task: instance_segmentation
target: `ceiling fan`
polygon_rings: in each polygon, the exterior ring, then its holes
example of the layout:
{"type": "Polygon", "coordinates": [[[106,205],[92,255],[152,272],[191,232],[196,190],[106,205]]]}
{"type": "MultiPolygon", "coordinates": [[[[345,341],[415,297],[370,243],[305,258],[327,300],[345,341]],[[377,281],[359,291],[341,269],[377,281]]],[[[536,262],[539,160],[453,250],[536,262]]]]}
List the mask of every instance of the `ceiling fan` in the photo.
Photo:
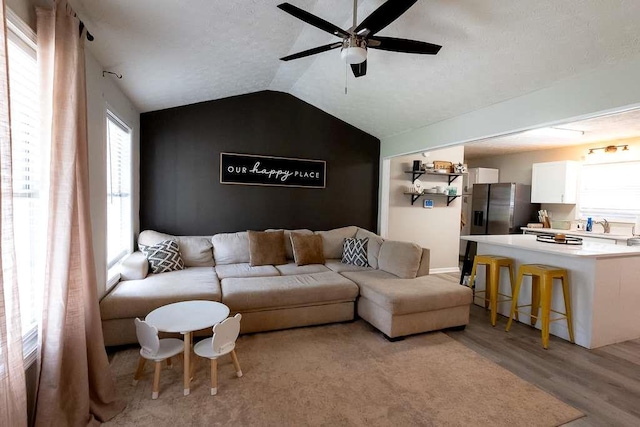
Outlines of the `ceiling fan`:
{"type": "Polygon", "coordinates": [[[354,0],[353,13],[353,26],[346,31],[310,13],[288,3],[282,3],[276,7],[305,22],[342,39],[342,41],[329,44],[300,52],[280,58],[283,62],[304,57],[331,50],[341,47],[341,58],[351,65],[352,71],[355,77],[365,76],[367,69],[367,48],[406,53],[436,55],[442,46],[425,42],[391,37],[376,36],[376,34],[397,19],[411,7],[418,0],[388,0],[357,25],[357,0],[354,0]]]}

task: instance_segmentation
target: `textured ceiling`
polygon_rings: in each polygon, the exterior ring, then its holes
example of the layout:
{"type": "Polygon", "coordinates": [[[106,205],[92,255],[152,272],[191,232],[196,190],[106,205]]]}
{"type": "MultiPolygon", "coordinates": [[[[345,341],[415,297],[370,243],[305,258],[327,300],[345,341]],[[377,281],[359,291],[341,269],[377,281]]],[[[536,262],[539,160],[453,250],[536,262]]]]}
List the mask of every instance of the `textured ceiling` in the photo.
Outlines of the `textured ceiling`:
{"type": "MultiPolygon", "coordinates": [[[[280,56],[339,40],[275,8],[283,0],[110,0],[71,0],[72,4],[96,39],[89,47],[105,68],[125,75],[118,83],[138,108],[144,112],[263,90],[274,90],[287,92],[369,133],[381,138],[423,126],[542,88],[584,71],[640,55],[640,0],[487,0],[479,1],[421,0],[379,34],[431,42],[445,46],[437,56],[425,56],[370,50],[367,75],[356,80],[346,69],[337,50],[289,62],[278,61],[280,56]],[[349,94],[343,94],[346,80],[349,94]]],[[[351,0],[288,0],[294,4],[344,28],[351,27],[351,0]]],[[[359,0],[359,22],[381,4],[383,0],[359,0]]]]}
{"type": "MultiPolygon", "coordinates": [[[[575,145],[586,145],[592,143],[604,143],[621,140],[640,137],[640,109],[554,126],[563,129],[578,130],[584,132],[583,136],[563,138],[535,135],[526,132],[482,140],[465,145],[465,158],[470,159],[482,157],[557,148],[575,145]]],[[[616,145],[625,142],[619,141],[616,145]]]]}

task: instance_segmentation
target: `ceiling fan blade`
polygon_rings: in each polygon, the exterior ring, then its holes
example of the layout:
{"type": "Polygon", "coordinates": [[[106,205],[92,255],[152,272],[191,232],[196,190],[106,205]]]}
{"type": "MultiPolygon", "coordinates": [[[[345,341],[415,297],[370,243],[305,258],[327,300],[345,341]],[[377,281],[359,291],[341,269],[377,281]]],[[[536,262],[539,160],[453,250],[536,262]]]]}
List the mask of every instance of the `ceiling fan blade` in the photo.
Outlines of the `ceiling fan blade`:
{"type": "Polygon", "coordinates": [[[364,62],[357,64],[351,64],[352,71],[353,73],[356,78],[366,75],[367,67],[367,61],[365,60],[364,62]]]}
{"type": "Polygon", "coordinates": [[[376,36],[371,38],[367,45],[368,48],[406,53],[423,54],[429,54],[434,55],[438,53],[442,46],[430,43],[412,40],[388,37],[380,37],[376,36]]]}
{"type": "Polygon", "coordinates": [[[280,59],[284,61],[287,61],[304,57],[312,55],[334,49],[343,45],[340,41],[336,43],[334,43],[299,52],[291,55],[286,56],[280,59]]]}
{"type": "Polygon", "coordinates": [[[351,35],[335,25],[299,8],[288,3],[283,3],[277,6],[277,7],[284,11],[301,20],[322,30],[343,38],[347,38],[351,35]]]}
{"type": "Polygon", "coordinates": [[[357,33],[365,29],[369,30],[367,34],[373,35],[387,26],[394,21],[410,8],[418,0],[388,0],[366,18],[355,28],[354,32],[357,33]]]}

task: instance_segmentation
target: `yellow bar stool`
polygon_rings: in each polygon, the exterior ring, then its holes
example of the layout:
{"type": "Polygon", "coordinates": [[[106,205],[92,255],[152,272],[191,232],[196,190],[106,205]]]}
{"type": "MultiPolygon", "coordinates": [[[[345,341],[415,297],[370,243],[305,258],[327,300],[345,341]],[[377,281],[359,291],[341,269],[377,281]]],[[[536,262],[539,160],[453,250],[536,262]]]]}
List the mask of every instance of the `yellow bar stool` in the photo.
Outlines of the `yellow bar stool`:
{"type": "Polygon", "coordinates": [[[507,257],[491,255],[476,255],[474,261],[469,281],[469,286],[472,287],[476,276],[478,265],[484,265],[486,277],[485,284],[485,290],[474,290],[474,302],[477,294],[484,294],[485,308],[490,308],[491,316],[491,322],[492,326],[496,326],[497,316],[497,304],[500,302],[511,301],[514,294],[514,264],[513,259],[507,257]],[[499,293],[500,273],[502,267],[509,268],[509,278],[512,294],[511,296],[505,294],[499,293]],[[498,296],[506,297],[498,301],[498,296]]]}
{"type": "Polygon", "coordinates": [[[549,327],[551,322],[567,319],[570,341],[574,344],[574,337],[568,276],[566,269],[547,265],[537,264],[524,264],[520,266],[510,313],[510,316],[506,328],[507,333],[510,329],[515,313],[516,319],[520,308],[530,307],[531,325],[534,326],[538,319],[541,319],[542,335],[542,342],[543,348],[547,349],[549,342],[549,327]],[[553,279],[559,279],[562,285],[565,310],[565,314],[551,309],[553,279]],[[532,304],[524,305],[518,305],[518,297],[521,287],[524,275],[532,276],[532,304]],[[561,315],[561,317],[550,319],[551,312],[561,315]]]}

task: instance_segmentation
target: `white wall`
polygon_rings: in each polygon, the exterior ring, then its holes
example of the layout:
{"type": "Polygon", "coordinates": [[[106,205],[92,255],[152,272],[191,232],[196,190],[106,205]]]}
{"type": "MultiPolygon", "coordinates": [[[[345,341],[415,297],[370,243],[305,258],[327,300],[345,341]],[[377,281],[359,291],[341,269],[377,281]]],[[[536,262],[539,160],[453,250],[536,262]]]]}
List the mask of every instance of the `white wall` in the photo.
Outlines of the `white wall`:
{"type": "MultiPolygon", "coordinates": [[[[423,199],[429,199],[428,195],[422,196],[412,207],[410,195],[402,194],[411,183],[411,175],[404,172],[411,169],[413,160],[427,161],[421,154],[391,158],[389,189],[389,213],[387,238],[392,240],[411,241],[423,247],[430,249],[430,265],[432,273],[451,271],[458,271],[458,261],[460,226],[461,198],[457,198],[447,208],[446,203],[446,197],[440,196],[431,197],[434,202],[435,207],[431,209],[423,209],[423,199]]],[[[429,160],[451,161],[455,164],[463,161],[463,147],[455,147],[430,152],[429,160]]],[[[423,175],[420,179],[427,189],[434,186],[447,186],[447,178],[430,175],[423,175]]],[[[458,177],[451,185],[456,187],[459,195],[462,191],[462,178],[458,177]]]]}
{"type": "Polygon", "coordinates": [[[106,148],[106,115],[107,107],[121,119],[126,125],[132,129],[133,147],[133,220],[134,232],[136,236],[139,229],[139,156],[140,114],[129,100],[115,84],[112,76],[102,77],[103,67],[87,49],[86,60],[87,101],[89,146],[90,197],[94,253],[96,266],[99,297],[106,292],[106,211],[107,207],[106,192],[107,187],[106,176],[107,153],[106,148]]]}

